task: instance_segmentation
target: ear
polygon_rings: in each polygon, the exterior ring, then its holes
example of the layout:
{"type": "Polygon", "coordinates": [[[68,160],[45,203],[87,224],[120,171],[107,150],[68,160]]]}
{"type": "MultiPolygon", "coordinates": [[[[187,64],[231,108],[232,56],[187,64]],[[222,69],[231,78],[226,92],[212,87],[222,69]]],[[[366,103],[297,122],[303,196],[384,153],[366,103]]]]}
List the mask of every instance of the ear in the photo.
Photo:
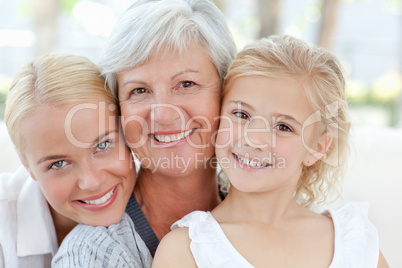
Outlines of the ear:
{"type": "Polygon", "coordinates": [[[36,182],[36,179],[34,175],[31,171],[28,164],[26,157],[20,152],[16,149],[16,151],[20,161],[25,168],[28,172],[29,173],[31,178],[33,178],[36,182]]]}
{"type": "Polygon", "coordinates": [[[317,144],[317,150],[309,150],[309,152],[306,156],[305,161],[304,159],[303,163],[305,166],[311,166],[314,164],[323,157],[328,150],[332,142],[333,138],[332,134],[327,131],[322,134],[322,135],[318,137],[317,144]]]}

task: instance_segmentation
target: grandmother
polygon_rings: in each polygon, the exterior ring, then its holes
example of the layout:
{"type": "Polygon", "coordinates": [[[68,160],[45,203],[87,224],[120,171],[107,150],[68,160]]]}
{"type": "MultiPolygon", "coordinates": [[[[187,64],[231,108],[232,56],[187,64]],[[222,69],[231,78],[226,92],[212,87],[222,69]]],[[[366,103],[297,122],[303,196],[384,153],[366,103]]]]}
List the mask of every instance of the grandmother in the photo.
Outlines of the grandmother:
{"type": "Polygon", "coordinates": [[[127,143],[141,164],[137,177],[137,182],[126,210],[134,222],[136,229],[153,255],[162,237],[170,231],[170,225],[193,210],[209,211],[219,204],[224,196],[219,187],[214,159],[214,140],[219,122],[220,100],[222,82],[228,68],[237,51],[223,15],[215,5],[208,0],[150,0],[140,1],[133,4],[121,17],[106,43],[99,62],[100,67],[109,87],[120,104],[122,127],[127,143]]]}

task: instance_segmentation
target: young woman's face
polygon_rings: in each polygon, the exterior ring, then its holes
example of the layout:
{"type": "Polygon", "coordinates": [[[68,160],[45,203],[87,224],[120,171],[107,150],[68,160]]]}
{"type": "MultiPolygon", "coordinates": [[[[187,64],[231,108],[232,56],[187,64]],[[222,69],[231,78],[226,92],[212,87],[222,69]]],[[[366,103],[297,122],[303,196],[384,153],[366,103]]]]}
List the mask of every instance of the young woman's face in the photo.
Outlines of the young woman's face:
{"type": "Polygon", "coordinates": [[[151,56],[143,65],[125,71],[117,75],[123,130],[128,144],[138,157],[144,167],[152,171],[169,175],[188,175],[197,168],[202,168],[206,160],[214,155],[213,134],[217,129],[218,123],[221,83],[216,69],[204,49],[200,46],[190,46],[181,54],[168,50],[164,50],[151,56]]]}
{"type": "Polygon", "coordinates": [[[299,81],[290,79],[278,79],[263,77],[254,77],[240,77],[234,81],[223,101],[221,121],[216,146],[216,154],[223,170],[227,175],[232,185],[238,190],[248,192],[262,192],[277,189],[294,191],[304,165],[310,165],[317,160],[309,153],[309,148],[317,150],[317,142],[322,126],[318,123],[313,110],[299,81]]]}
{"type": "Polygon", "coordinates": [[[124,212],[128,201],[132,193],[135,182],[135,171],[130,152],[125,145],[123,138],[119,133],[119,120],[118,115],[106,102],[93,102],[67,106],[56,107],[47,105],[42,107],[23,121],[22,128],[24,139],[26,163],[24,163],[31,175],[39,184],[46,198],[53,209],[64,216],[77,222],[92,225],[108,226],[119,222],[124,212]]]}

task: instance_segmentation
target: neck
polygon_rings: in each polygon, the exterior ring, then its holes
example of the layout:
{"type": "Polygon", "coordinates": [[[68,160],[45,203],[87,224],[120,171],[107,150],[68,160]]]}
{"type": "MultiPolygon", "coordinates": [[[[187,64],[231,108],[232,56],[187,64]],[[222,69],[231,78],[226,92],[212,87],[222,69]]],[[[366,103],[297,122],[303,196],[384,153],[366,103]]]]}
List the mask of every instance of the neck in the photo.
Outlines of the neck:
{"type": "Polygon", "coordinates": [[[256,223],[258,222],[272,224],[278,224],[284,220],[291,218],[300,212],[300,209],[304,210],[304,208],[298,204],[293,198],[293,191],[289,191],[270,193],[265,192],[263,193],[250,193],[242,192],[233,187],[231,187],[228,195],[219,207],[213,211],[214,218],[215,216],[219,222],[223,221],[240,222],[252,222],[256,223]],[[220,215],[226,215],[223,217],[220,215]]]}
{"type": "Polygon", "coordinates": [[[195,170],[192,174],[178,175],[176,176],[153,173],[149,170],[145,169],[140,169],[134,191],[134,194],[146,217],[158,238],[160,240],[166,233],[170,231],[170,226],[176,221],[180,219],[187,214],[195,210],[209,211],[215,208],[221,201],[219,194],[219,187],[217,181],[216,169],[210,167],[208,168],[195,170]]]}
{"type": "Polygon", "coordinates": [[[59,213],[50,206],[49,205],[54,225],[55,226],[56,234],[59,246],[67,235],[77,224],[76,222],[66,217],[59,213]]]}

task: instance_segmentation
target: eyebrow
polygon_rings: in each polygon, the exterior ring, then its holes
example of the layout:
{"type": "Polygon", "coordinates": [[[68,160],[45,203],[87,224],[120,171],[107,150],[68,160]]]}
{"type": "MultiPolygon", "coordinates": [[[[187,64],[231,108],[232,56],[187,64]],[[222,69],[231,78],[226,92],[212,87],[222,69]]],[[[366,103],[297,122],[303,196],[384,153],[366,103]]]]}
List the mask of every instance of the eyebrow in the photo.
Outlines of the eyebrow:
{"type": "Polygon", "coordinates": [[[290,115],[277,113],[274,113],[272,116],[276,118],[280,118],[280,119],[284,118],[286,120],[291,120],[295,122],[301,126],[302,125],[297,119],[290,115]]]}
{"type": "MultiPolygon", "coordinates": [[[[288,120],[291,120],[295,122],[299,125],[301,126],[302,124],[294,117],[290,115],[278,113],[274,113],[272,116],[272,117],[281,118],[288,120]]],[[[239,100],[234,100],[236,101],[230,101],[229,103],[246,107],[247,108],[254,112],[255,110],[252,106],[247,103],[244,102],[239,100]]]]}
{"type": "MultiPolygon", "coordinates": [[[[175,79],[178,76],[185,73],[199,73],[200,71],[192,69],[186,69],[182,71],[180,71],[174,74],[171,78],[171,80],[175,79]]],[[[148,84],[147,83],[141,80],[137,80],[133,79],[135,80],[129,80],[124,82],[122,86],[126,86],[127,84],[136,83],[144,85],[148,84]]]]}
{"type": "Polygon", "coordinates": [[[172,76],[171,79],[172,80],[176,78],[178,76],[185,73],[199,73],[199,71],[197,70],[192,69],[188,68],[190,69],[186,69],[182,71],[180,71],[172,76]]]}
{"type": "Polygon", "coordinates": [[[230,103],[234,104],[238,106],[238,105],[243,106],[251,110],[251,111],[255,111],[254,107],[253,107],[247,103],[244,102],[239,100],[234,100],[236,101],[230,101],[230,103]]]}
{"type": "Polygon", "coordinates": [[[110,130],[99,136],[94,140],[89,148],[90,148],[94,147],[97,143],[105,137],[114,132],[117,132],[116,128],[115,130],[110,130]]]}
{"type": "MultiPolygon", "coordinates": [[[[42,163],[50,160],[63,159],[68,157],[68,155],[50,155],[40,158],[37,164],[38,165],[42,163]]],[[[95,139],[91,144],[90,148],[94,147],[96,144],[97,143],[105,137],[114,132],[117,132],[117,130],[111,130],[102,134],[95,139]]]]}
{"type": "Polygon", "coordinates": [[[131,84],[135,83],[145,85],[146,83],[140,80],[127,80],[129,81],[125,81],[122,86],[122,87],[128,85],[126,84],[131,84]]]}
{"type": "Polygon", "coordinates": [[[65,158],[68,156],[66,155],[49,155],[51,156],[46,156],[40,159],[37,163],[38,165],[43,162],[50,161],[48,160],[53,160],[65,158]]]}

